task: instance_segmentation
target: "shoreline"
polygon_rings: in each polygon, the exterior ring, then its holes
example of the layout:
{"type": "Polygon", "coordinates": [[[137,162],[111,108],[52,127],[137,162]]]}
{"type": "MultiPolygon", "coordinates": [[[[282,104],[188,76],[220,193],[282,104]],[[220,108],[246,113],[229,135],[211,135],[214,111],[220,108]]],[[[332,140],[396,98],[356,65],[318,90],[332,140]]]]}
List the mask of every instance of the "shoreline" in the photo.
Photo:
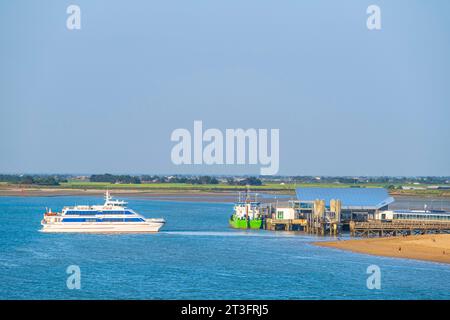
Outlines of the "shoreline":
{"type": "Polygon", "coordinates": [[[368,238],[351,240],[314,242],[312,243],[317,246],[343,250],[358,253],[379,256],[397,258],[409,259],[450,264],[450,234],[429,234],[425,235],[400,237],[378,238],[368,238]]]}
{"type": "MultiPolygon", "coordinates": [[[[100,187],[96,186],[44,186],[24,185],[24,186],[0,183],[0,196],[49,196],[94,195],[103,194],[106,189],[118,195],[147,195],[152,196],[156,194],[165,195],[227,195],[245,191],[245,187],[237,186],[230,188],[216,187],[212,185],[205,188],[192,185],[187,185],[182,187],[178,186],[165,185],[164,187],[131,187],[127,185],[121,187],[113,184],[100,187]]],[[[445,200],[450,200],[450,192],[445,191],[437,192],[433,190],[426,192],[396,191],[389,191],[389,195],[400,198],[431,198],[445,200]]],[[[272,186],[267,186],[250,186],[252,192],[271,194],[282,194],[295,196],[295,189],[291,187],[276,188],[272,186]]]]}
{"type": "MultiPolygon", "coordinates": [[[[111,191],[114,196],[127,197],[141,197],[150,198],[156,200],[168,200],[191,201],[220,200],[221,202],[226,201],[228,197],[233,198],[229,200],[231,202],[235,200],[235,193],[231,192],[205,192],[185,191],[151,190],[122,190],[119,189],[111,191]]],[[[0,189],[0,198],[3,196],[31,197],[46,197],[69,196],[104,196],[104,190],[96,189],[52,189],[40,188],[38,189],[0,189]]]]}
{"type": "MultiPolygon", "coordinates": [[[[139,197],[151,200],[190,202],[235,203],[239,193],[244,191],[240,189],[204,189],[168,187],[162,188],[121,188],[114,185],[109,189],[113,196],[122,197],[139,197]]],[[[103,196],[106,188],[87,188],[75,187],[69,188],[65,187],[27,186],[20,186],[0,184],[0,198],[9,196],[16,197],[47,197],[70,196],[103,196]]],[[[442,201],[449,202],[444,206],[450,209],[450,196],[421,195],[402,195],[396,196],[396,202],[400,203],[405,202],[399,208],[411,206],[408,202],[414,199],[421,201],[442,201]]],[[[260,197],[259,200],[263,203],[273,202],[277,195],[285,196],[295,198],[295,194],[289,189],[282,190],[264,189],[259,189],[257,187],[251,190],[259,194],[271,195],[274,197],[260,197]]]]}
{"type": "MultiPolygon", "coordinates": [[[[19,184],[4,182],[0,182],[0,196],[25,196],[29,195],[36,196],[71,195],[94,195],[102,193],[107,189],[119,195],[128,195],[141,194],[148,195],[161,194],[165,195],[180,194],[237,194],[246,190],[246,186],[240,185],[230,185],[222,183],[216,184],[160,183],[124,184],[115,184],[103,182],[71,182],[63,182],[58,185],[19,184]]],[[[300,187],[309,187],[318,188],[322,187],[331,188],[352,187],[352,185],[346,184],[339,185],[335,184],[303,183],[282,183],[268,182],[261,185],[250,186],[252,192],[272,194],[279,194],[296,196],[295,188],[300,187]]],[[[395,189],[389,189],[388,192],[390,196],[398,198],[431,198],[443,200],[450,200],[450,189],[403,190],[395,189]]],[[[363,184],[356,187],[361,188],[387,188],[380,184],[363,184]]]]}
{"type": "MultiPolygon", "coordinates": [[[[174,190],[147,190],[125,189],[109,189],[113,196],[120,197],[137,197],[161,201],[199,202],[228,203],[232,203],[236,202],[238,195],[238,191],[218,191],[174,190]]],[[[101,189],[74,189],[52,188],[0,188],[0,198],[9,196],[14,197],[47,197],[70,196],[98,196],[103,197],[105,190],[101,189]]],[[[258,193],[281,195],[285,195],[279,192],[263,191],[258,193]]],[[[273,199],[266,199],[262,198],[259,200],[263,203],[273,201],[273,199]]]]}

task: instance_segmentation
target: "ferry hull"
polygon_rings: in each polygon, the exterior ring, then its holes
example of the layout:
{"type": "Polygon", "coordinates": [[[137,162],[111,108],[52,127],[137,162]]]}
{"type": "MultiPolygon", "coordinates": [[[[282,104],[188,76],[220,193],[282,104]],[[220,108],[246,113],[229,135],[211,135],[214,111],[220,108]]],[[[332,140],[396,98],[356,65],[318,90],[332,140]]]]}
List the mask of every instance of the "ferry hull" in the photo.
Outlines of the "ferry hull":
{"type": "Polygon", "coordinates": [[[230,227],[237,229],[261,229],[262,227],[262,219],[250,219],[247,224],[247,220],[231,218],[229,222],[230,227]]]}
{"type": "Polygon", "coordinates": [[[157,233],[164,224],[162,221],[146,221],[141,223],[104,223],[106,222],[98,223],[81,222],[79,223],[60,223],[47,223],[43,224],[42,232],[53,233],[157,233]]]}

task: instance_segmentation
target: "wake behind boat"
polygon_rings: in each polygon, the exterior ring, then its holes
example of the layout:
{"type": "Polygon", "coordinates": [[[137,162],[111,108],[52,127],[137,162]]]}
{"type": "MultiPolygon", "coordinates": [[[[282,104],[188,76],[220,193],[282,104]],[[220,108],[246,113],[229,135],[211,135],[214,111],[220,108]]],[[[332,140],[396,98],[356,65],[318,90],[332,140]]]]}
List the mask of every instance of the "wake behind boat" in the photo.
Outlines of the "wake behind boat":
{"type": "Polygon", "coordinates": [[[42,232],[63,232],[86,233],[145,233],[158,232],[161,227],[165,224],[165,220],[161,218],[157,218],[147,219],[137,213],[133,210],[126,207],[127,203],[121,200],[113,200],[108,191],[105,192],[105,203],[102,205],[84,206],[64,207],[61,213],[55,213],[49,210],[45,213],[42,222],[42,232]]]}

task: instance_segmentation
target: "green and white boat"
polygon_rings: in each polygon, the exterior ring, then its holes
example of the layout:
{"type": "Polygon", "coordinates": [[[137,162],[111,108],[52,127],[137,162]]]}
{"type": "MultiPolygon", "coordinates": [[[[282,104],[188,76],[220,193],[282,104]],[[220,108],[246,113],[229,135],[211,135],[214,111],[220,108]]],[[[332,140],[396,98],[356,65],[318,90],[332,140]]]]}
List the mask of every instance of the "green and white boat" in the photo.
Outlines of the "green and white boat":
{"type": "Polygon", "coordinates": [[[239,194],[239,201],[235,204],[233,213],[229,220],[230,227],[238,229],[261,229],[263,225],[263,220],[261,212],[261,207],[260,202],[257,201],[257,194],[255,194],[255,200],[253,201],[250,200],[250,194],[247,190],[244,202],[241,199],[241,194],[239,194]]]}

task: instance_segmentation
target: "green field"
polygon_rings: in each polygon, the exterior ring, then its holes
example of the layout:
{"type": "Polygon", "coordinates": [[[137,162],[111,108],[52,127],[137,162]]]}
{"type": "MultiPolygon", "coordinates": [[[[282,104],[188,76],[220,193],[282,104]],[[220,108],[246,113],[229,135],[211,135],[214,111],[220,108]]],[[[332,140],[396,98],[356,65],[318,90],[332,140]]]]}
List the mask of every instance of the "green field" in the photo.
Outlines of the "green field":
{"type": "MultiPolygon", "coordinates": [[[[113,189],[148,190],[159,190],[163,191],[176,190],[187,190],[210,191],[245,190],[246,186],[236,186],[225,184],[196,184],[174,183],[147,183],[137,184],[115,184],[99,182],[89,182],[72,181],[65,183],[61,183],[60,188],[83,189],[113,189]]],[[[285,191],[294,190],[294,185],[266,184],[260,186],[251,186],[251,190],[262,190],[285,191]]]]}
{"type": "MultiPolygon", "coordinates": [[[[112,189],[148,191],[175,192],[189,191],[210,192],[231,191],[246,190],[246,186],[237,186],[225,184],[204,184],[166,183],[120,184],[116,184],[97,182],[68,181],[55,188],[76,189],[112,189]]],[[[319,187],[340,188],[349,187],[382,188],[387,186],[384,184],[347,184],[325,183],[279,184],[281,183],[266,183],[261,186],[250,186],[251,191],[261,191],[285,193],[294,193],[296,187],[319,187]]],[[[390,194],[410,196],[423,196],[450,197],[450,190],[406,190],[396,189],[390,190],[390,194]]]]}
{"type": "MultiPolygon", "coordinates": [[[[208,191],[245,190],[247,186],[239,186],[224,184],[196,184],[174,183],[160,183],[126,184],[115,184],[99,182],[68,181],[70,182],[60,184],[59,188],[86,189],[119,189],[142,190],[160,190],[164,191],[169,190],[193,190],[208,191]]],[[[290,184],[270,183],[266,183],[261,186],[250,186],[250,190],[283,191],[294,191],[296,187],[333,187],[340,188],[354,186],[350,184],[334,184],[318,183],[290,184]]],[[[385,187],[381,184],[365,184],[360,187],[385,187]]]]}

